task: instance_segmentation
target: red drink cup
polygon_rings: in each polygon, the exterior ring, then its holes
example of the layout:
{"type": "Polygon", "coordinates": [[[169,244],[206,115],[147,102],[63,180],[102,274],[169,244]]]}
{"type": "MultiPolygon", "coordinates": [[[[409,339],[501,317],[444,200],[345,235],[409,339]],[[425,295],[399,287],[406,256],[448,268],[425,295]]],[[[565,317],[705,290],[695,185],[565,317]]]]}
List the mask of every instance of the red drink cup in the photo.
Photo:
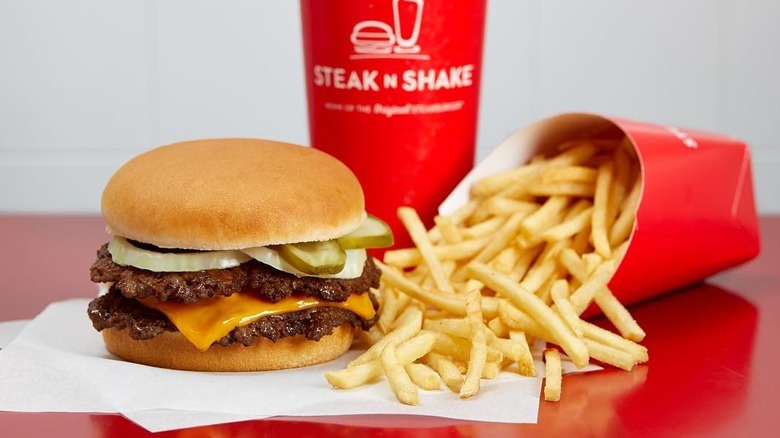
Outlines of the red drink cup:
{"type": "Polygon", "coordinates": [[[399,247],[409,245],[407,236],[395,213],[399,206],[408,205],[417,209],[426,226],[430,226],[439,204],[473,166],[474,160],[486,0],[464,0],[455,2],[444,0],[345,0],[336,2],[323,0],[301,0],[302,22],[311,145],[338,158],[351,168],[361,182],[366,196],[367,211],[387,221],[393,230],[399,247]]]}

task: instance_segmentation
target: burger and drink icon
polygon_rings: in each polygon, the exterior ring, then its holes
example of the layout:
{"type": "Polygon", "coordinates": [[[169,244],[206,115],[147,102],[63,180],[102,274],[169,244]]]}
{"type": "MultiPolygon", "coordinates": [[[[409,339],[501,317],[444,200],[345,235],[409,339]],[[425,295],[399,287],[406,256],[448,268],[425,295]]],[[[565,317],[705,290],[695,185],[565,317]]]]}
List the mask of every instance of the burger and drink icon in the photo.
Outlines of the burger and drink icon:
{"type": "Polygon", "coordinates": [[[393,26],[383,21],[373,20],[367,20],[359,22],[354,26],[350,38],[355,53],[350,56],[351,59],[380,58],[399,58],[429,60],[430,56],[421,53],[421,48],[417,42],[420,35],[422,15],[425,0],[392,0],[393,20],[393,26]]]}

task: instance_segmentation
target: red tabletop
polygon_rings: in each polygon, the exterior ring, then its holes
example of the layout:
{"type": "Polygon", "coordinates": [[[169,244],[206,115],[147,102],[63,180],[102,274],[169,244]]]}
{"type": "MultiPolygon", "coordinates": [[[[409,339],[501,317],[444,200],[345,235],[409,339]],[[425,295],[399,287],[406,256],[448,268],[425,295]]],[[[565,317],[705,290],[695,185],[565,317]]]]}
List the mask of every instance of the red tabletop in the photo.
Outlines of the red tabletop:
{"type": "MultiPolygon", "coordinates": [[[[564,377],[562,400],[558,403],[542,402],[536,426],[458,421],[436,418],[371,416],[250,421],[167,432],[160,436],[193,437],[222,436],[329,436],[438,437],[523,435],[528,436],[772,436],[780,400],[780,350],[776,341],[780,331],[780,215],[761,218],[762,252],[757,259],[698,284],[634,306],[630,310],[648,334],[644,343],[650,351],[650,362],[629,372],[608,370],[564,377]]],[[[0,216],[0,321],[32,318],[51,301],[96,295],[96,287],[89,280],[89,269],[97,249],[106,239],[102,220],[98,217],[28,216],[0,216]]],[[[151,435],[146,431],[118,415],[109,415],[0,412],[0,436],[106,437],[151,435]]]]}

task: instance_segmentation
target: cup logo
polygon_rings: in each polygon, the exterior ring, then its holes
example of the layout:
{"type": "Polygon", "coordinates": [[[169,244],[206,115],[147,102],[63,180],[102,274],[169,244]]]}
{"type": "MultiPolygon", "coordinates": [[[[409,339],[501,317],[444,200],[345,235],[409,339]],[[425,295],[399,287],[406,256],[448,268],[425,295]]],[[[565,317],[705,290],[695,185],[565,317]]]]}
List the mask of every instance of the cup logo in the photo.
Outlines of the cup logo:
{"type": "MultiPolygon", "coordinates": [[[[313,63],[313,87],[368,93],[392,91],[396,97],[387,100],[370,102],[373,107],[367,107],[364,102],[358,107],[354,103],[328,102],[325,109],[331,110],[379,114],[387,117],[461,111],[465,103],[463,97],[450,93],[445,101],[439,102],[427,93],[470,88],[476,84],[478,71],[473,57],[463,56],[457,48],[463,50],[474,42],[454,37],[468,31],[482,32],[482,26],[468,27],[471,22],[467,14],[475,11],[474,6],[454,9],[445,8],[449,0],[433,1],[427,0],[377,0],[368,7],[359,0],[354,0],[354,6],[336,10],[329,20],[327,29],[331,35],[338,35],[339,41],[329,46],[342,48],[332,52],[343,62],[313,63]],[[399,102],[399,94],[419,93],[419,101],[399,102]],[[443,12],[454,14],[447,19],[440,16],[443,12]],[[442,36],[452,44],[442,45],[442,36]],[[425,23],[423,19],[424,12],[428,14],[425,23]]],[[[481,53],[480,49],[475,51],[465,51],[470,54],[481,53]]]]}
{"type": "Polygon", "coordinates": [[[670,132],[682,142],[687,148],[692,149],[697,149],[699,146],[697,141],[687,133],[679,128],[672,126],[667,127],[667,129],[670,132]]]}
{"type": "Polygon", "coordinates": [[[430,56],[423,53],[418,41],[421,32],[422,16],[424,8],[424,0],[392,0],[393,26],[384,21],[374,20],[366,20],[358,22],[354,27],[350,36],[350,41],[353,46],[354,54],[350,54],[350,59],[385,58],[429,60],[430,56]]]}

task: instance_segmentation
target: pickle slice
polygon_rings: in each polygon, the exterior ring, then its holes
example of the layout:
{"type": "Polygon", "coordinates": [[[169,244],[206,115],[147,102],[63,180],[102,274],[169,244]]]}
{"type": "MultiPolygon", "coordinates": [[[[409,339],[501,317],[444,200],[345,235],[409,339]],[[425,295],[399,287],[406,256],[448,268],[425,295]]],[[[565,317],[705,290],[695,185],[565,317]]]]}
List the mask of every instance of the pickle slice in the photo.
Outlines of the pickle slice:
{"type": "Polygon", "coordinates": [[[346,252],[338,242],[334,240],[319,242],[309,242],[280,245],[274,248],[284,260],[295,268],[306,274],[315,275],[337,274],[344,268],[346,261],[346,252]]]}
{"type": "Polygon", "coordinates": [[[344,236],[337,239],[340,245],[345,249],[370,248],[379,248],[392,246],[394,241],[392,233],[388,225],[380,219],[372,215],[368,215],[356,230],[344,236]]]}

